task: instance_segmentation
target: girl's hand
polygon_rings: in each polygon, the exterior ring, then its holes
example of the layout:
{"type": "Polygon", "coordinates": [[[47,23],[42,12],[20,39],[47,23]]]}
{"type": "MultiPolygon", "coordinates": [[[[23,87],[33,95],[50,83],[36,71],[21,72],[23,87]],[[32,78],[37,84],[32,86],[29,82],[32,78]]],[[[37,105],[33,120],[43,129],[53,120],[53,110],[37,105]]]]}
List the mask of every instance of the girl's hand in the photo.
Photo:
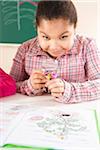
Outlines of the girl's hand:
{"type": "Polygon", "coordinates": [[[30,77],[30,81],[33,88],[34,89],[40,89],[46,86],[45,85],[45,84],[47,80],[43,72],[44,71],[38,70],[34,70],[31,75],[30,77]]]}
{"type": "Polygon", "coordinates": [[[45,86],[49,89],[47,90],[50,90],[51,91],[51,95],[54,97],[58,98],[63,95],[64,91],[64,82],[59,78],[55,78],[57,79],[54,79],[47,81],[45,86]]]}

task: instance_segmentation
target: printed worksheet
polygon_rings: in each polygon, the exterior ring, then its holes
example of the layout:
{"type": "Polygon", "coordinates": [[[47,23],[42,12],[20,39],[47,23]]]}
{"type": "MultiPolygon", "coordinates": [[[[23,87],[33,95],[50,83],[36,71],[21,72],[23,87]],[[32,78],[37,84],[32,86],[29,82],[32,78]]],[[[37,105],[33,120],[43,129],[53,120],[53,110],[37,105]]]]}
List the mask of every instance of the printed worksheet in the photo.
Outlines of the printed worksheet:
{"type": "Polygon", "coordinates": [[[79,146],[87,147],[91,146],[94,147],[99,144],[99,133],[96,122],[97,123],[94,110],[76,110],[76,111],[65,109],[67,110],[62,109],[50,108],[41,108],[43,109],[31,110],[29,111],[24,113],[24,115],[20,115],[20,119],[14,123],[14,127],[10,133],[8,138],[5,143],[28,146],[39,147],[57,148],[58,149],[60,148],[65,149],[72,146],[74,147],[78,145],[79,146]]]}
{"type": "Polygon", "coordinates": [[[27,104],[10,104],[2,103],[1,101],[0,106],[0,146],[3,145],[8,136],[11,129],[13,128],[13,125],[16,121],[17,123],[20,117],[18,116],[21,116],[24,112],[25,111],[32,109],[33,109],[32,106],[33,105],[27,104]]]}

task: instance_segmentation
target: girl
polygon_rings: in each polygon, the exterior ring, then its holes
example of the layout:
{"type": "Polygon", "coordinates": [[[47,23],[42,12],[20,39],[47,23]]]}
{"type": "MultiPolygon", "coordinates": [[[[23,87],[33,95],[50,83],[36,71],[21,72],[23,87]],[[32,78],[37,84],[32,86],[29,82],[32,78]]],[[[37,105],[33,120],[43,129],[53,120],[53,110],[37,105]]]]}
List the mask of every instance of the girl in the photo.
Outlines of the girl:
{"type": "Polygon", "coordinates": [[[98,55],[98,50],[94,40],[77,35],[75,32],[77,24],[77,14],[76,9],[74,5],[71,0],[57,1],[44,1],[39,1],[37,9],[36,17],[37,37],[23,43],[19,48],[14,60],[10,75],[16,80],[17,87],[17,91],[23,94],[32,95],[41,95],[49,90],[51,94],[57,101],[65,103],[74,103],[78,102],[95,100],[100,98],[100,59],[98,55]],[[57,66],[56,70],[57,74],[57,77],[50,80],[47,79],[43,70],[48,66],[47,63],[48,61],[54,69],[54,66],[57,66]]]}

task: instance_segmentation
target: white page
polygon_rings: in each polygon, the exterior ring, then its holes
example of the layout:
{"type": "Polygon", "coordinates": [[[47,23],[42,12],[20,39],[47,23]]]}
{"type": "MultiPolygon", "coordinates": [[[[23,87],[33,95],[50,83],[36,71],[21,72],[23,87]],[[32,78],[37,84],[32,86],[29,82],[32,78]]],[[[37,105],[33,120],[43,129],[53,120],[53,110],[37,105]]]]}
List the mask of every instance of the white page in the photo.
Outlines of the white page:
{"type": "Polygon", "coordinates": [[[28,109],[31,110],[29,109],[33,109],[32,105],[28,104],[15,104],[17,103],[13,104],[9,104],[3,103],[1,101],[0,106],[0,146],[3,146],[5,142],[5,140],[6,140],[8,136],[10,131],[12,130],[14,123],[17,123],[20,117],[20,113],[21,115],[23,111],[24,114],[24,111],[28,111],[28,109]]]}
{"type": "Polygon", "coordinates": [[[16,123],[16,128],[12,131],[7,140],[6,143],[21,145],[31,146],[46,147],[55,148],[59,149],[60,148],[65,149],[69,147],[89,147],[95,147],[100,144],[99,143],[99,138],[98,136],[96,124],[94,112],[93,110],[74,110],[63,110],[51,108],[42,108],[42,109],[35,111],[30,111],[25,114],[23,118],[23,115],[19,124],[16,123]]]}

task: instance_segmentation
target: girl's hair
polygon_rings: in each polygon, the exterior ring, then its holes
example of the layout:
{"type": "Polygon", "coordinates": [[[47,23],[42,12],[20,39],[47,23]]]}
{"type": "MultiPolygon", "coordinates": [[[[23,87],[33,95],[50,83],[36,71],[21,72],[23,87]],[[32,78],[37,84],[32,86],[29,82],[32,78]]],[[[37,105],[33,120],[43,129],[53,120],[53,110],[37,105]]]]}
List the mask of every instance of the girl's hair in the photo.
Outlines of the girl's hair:
{"type": "Polygon", "coordinates": [[[41,0],[38,4],[37,8],[36,17],[36,25],[38,26],[40,25],[40,21],[43,19],[49,20],[62,18],[63,19],[68,20],[70,24],[74,24],[74,27],[76,27],[77,21],[77,14],[76,9],[74,5],[71,0],[41,0]]]}

